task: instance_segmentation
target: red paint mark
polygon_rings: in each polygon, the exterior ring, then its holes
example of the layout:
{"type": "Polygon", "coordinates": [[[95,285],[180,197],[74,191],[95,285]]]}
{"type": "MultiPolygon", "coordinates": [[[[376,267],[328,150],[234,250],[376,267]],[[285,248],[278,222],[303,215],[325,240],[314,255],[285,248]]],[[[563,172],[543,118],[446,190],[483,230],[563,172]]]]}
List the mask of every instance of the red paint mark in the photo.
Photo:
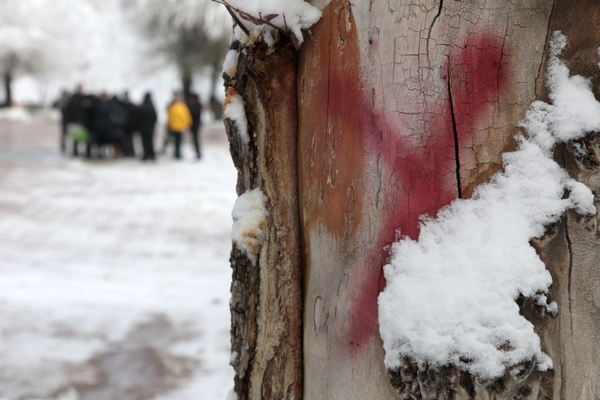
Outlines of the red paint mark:
{"type": "Polygon", "coordinates": [[[467,135],[471,132],[474,124],[480,117],[492,113],[500,91],[506,80],[506,67],[503,63],[503,47],[504,43],[500,37],[489,35],[469,35],[463,50],[456,50],[452,57],[451,67],[456,67],[457,71],[451,71],[451,80],[453,92],[453,104],[455,112],[459,140],[465,140],[467,135]]]}
{"type": "Polygon", "coordinates": [[[473,125],[480,117],[489,116],[493,109],[493,104],[505,82],[505,70],[502,66],[502,41],[496,36],[485,34],[481,35],[469,35],[462,49],[454,50],[450,55],[450,62],[445,67],[452,91],[452,105],[449,99],[431,105],[424,110],[424,115],[431,117],[424,124],[423,138],[417,142],[404,139],[387,124],[384,115],[373,111],[368,100],[354,82],[359,81],[356,77],[335,77],[344,84],[334,85],[333,100],[343,110],[362,111],[363,115],[352,118],[361,121],[361,128],[356,130],[362,132],[364,142],[370,151],[381,151],[387,187],[383,188],[386,219],[367,258],[368,265],[363,268],[364,275],[350,278],[349,289],[356,291],[348,297],[357,300],[351,307],[348,340],[351,352],[355,355],[378,331],[378,316],[377,298],[385,285],[382,270],[383,265],[373,264],[376,259],[384,263],[388,255],[381,247],[394,241],[397,228],[402,235],[417,240],[419,232],[419,218],[426,214],[434,216],[438,210],[456,198],[458,191],[456,184],[455,136],[451,110],[454,110],[459,145],[471,136],[473,125]],[[383,133],[383,140],[378,139],[383,133]]]}

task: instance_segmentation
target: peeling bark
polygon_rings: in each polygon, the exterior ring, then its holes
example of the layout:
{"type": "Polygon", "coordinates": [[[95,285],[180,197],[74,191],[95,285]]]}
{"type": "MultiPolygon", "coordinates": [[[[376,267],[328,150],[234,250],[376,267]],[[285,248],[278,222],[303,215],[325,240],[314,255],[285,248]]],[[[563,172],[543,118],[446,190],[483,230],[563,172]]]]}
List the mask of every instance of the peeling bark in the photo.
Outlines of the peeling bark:
{"type": "Polygon", "coordinates": [[[302,399],[302,313],[300,252],[296,158],[296,137],[297,129],[295,88],[296,66],[296,50],[290,42],[282,38],[273,49],[261,43],[242,49],[238,61],[236,77],[227,80],[228,93],[238,93],[244,99],[249,128],[250,144],[245,144],[238,133],[235,121],[225,120],[231,147],[232,158],[238,171],[238,195],[259,186],[269,200],[267,206],[268,215],[265,241],[262,246],[256,265],[252,265],[245,254],[234,247],[231,258],[233,273],[231,308],[232,320],[232,350],[237,356],[233,363],[236,374],[235,389],[239,399],[302,399]]]}

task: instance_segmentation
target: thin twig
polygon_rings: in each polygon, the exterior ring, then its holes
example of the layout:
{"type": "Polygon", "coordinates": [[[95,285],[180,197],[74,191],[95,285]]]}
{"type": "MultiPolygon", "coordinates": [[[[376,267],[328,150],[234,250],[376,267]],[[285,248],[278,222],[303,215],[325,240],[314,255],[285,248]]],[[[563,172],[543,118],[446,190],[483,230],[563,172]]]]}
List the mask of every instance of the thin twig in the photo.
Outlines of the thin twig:
{"type": "Polygon", "coordinates": [[[235,22],[242,30],[246,35],[250,36],[250,33],[248,29],[241,21],[234,11],[235,9],[229,5],[226,1],[222,0],[211,0],[211,1],[224,5],[228,12],[234,20],[235,22]]]}
{"type": "MultiPolygon", "coordinates": [[[[239,14],[243,18],[250,22],[254,23],[256,25],[260,25],[262,24],[267,25],[283,33],[287,31],[271,23],[270,20],[264,19],[262,18],[262,14],[259,14],[259,19],[243,11],[238,8],[231,6],[224,0],[212,0],[212,1],[225,5],[230,13],[239,24],[239,18],[236,18],[232,12],[232,10],[239,14]]],[[[247,29],[242,29],[248,34],[247,29]]],[[[287,23],[286,26],[287,29],[287,23]]]]}

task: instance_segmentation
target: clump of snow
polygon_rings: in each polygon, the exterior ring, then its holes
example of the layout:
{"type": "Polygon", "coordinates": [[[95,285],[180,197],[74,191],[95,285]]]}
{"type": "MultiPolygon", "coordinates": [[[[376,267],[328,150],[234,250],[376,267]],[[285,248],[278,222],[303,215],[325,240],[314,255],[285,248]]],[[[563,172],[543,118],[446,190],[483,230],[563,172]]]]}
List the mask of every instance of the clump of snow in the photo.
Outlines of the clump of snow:
{"type": "Polygon", "coordinates": [[[224,117],[232,121],[237,128],[237,131],[243,142],[248,146],[250,139],[248,132],[248,125],[245,111],[243,98],[231,87],[228,87],[224,104],[224,117]]]}
{"type": "Polygon", "coordinates": [[[223,73],[230,77],[234,77],[237,71],[238,51],[233,49],[228,51],[225,58],[223,65],[223,73]]]}
{"type": "Polygon", "coordinates": [[[568,69],[559,56],[566,43],[564,35],[557,31],[552,41],[548,71],[548,86],[552,103],[534,102],[522,124],[529,138],[517,137],[518,149],[503,156],[504,171],[495,175],[490,182],[477,188],[472,199],[457,200],[441,210],[435,218],[422,218],[418,242],[405,237],[392,245],[390,263],[383,268],[388,285],[379,297],[379,315],[380,331],[386,353],[385,362],[389,369],[398,369],[406,357],[421,366],[438,367],[452,364],[483,379],[501,376],[506,368],[527,361],[535,360],[540,370],[552,369],[552,360],[542,351],[540,341],[531,323],[521,316],[515,300],[520,296],[535,298],[551,314],[557,314],[557,303],[547,304],[546,294],[552,282],[550,275],[529,242],[533,238],[542,236],[547,225],[556,221],[570,208],[584,214],[595,213],[594,196],[587,187],[571,178],[552,158],[551,150],[558,143],[583,137],[587,132],[600,130],[600,105],[593,96],[589,80],[579,76],[570,77],[568,69]]]}
{"type": "Polygon", "coordinates": [[[235,351],[234,350],[231,354],[230,359],[230,365],[234,365],[237,362],[238,358],[238,353],[235,351]]]}
{"type": "Polygon", "coordinates": [[[237,400],[238,398],[237,393],[233,390],[235,389],[231,389],[228,394],[226,400],[237,400]]]}
{"type": "Polygon", "coordinates": [[[267,223],[266,220],[268,213],[265,207],[266,197],[260,188],[256,188],[241,195],[236,201],[232,212],[233,224],[231,236],[234,244],[240,249],[245,252],[249,259],[255,264],[259,254],[261,245],[264,238],[264,232],[267,223]]]}
{"type": "Polygon", "coordinates": [[[313,25],[320,19],[322,14],[319,9],[302,0],[257,0],[253,1],[241,0],[221,0],[222,3],[229,6],[243,21],[245,27],[249,30],[251,38],[256,38],[260,36],[269,44],[274,44],[273,30],[279,30],[293,34],[299,44],[303,43],[303,37],[302,30],[310,28],[313,25]]]}

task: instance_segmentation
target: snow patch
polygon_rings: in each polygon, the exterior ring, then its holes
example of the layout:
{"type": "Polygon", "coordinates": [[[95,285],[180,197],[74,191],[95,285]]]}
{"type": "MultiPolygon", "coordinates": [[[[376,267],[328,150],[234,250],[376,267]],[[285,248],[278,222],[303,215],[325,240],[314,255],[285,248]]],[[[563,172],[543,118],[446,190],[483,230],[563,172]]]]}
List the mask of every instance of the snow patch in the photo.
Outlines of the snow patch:
{"type": "Polygon", "coordinates": [[[529,242],[532,238],[543,236],[547,225],[556,221],[570,208],[584,214],[595,213],[594,196],[587,187],[571,178],[552,158],[551,150],[558,143],[583,137],[587,132],[600,130],[600,105],[593,96],[589,80],[580,76],[569,77],[569,70],[559,56],[566,43],[564,35],[557,31],[552,39],[548,72],[548,82],[551,104],[536,101],[532,104],[522,124],[529,138],[517,137],[518,149],[503,156],[504,171],[495,175],[490,182],[477,188],[472,199],[457,199],[439,212],[436,218],[422,217],[418,242],[405,237],[392,244],[390,263],[384,267],[386,287],[379,297],[379,324],[386,354],[385,361],[387,368],[394,370],[400,367],[405,357],[415,361],[420,367],[454,365],[483,379],[502,376],[506,368],[535,359],[540,370],[552,369],[552,360],[542,352],[540,341],[531,323],[521,316],[515,300],[520,296],[533,298],[545,306],[550,314],[557,314],[556,302],[548,304],[546,295],[552,282],[551,276],[529,242]]]}
{"type": "Polygon", "coordinates": [[[229,50],[225,58],[223,65],[223,73],[230,77],[235,77],[237,70],[238,54],[239,54],[237,50],[229,50]]]}
{"type": "Polygon", "coordinates": [[[246,118],[246,111],[244,108],[244,99],[231,86],[227,88],[227,93],[225,97],[225,102],[223,106],[223,116],[233,122],[237,128],[237,132],[243,142],[247,145],[250,143],[250,137],[248,134],[248,121],[246,118]]]}
{"type": "Polygon", "coordinates": [[[238,398],[237,393],[233,390],[235,389],[231,389],[228,394],[226,400],[237,400],[238,398]]]}
{"type": "Polygon", "coordinates": [[[320,19],[322,14],[319,9],[302,0],[257,0],[253,1],[241,0],[221,0],[223,4],[230,6],[233,11],[236,12],[250,33],[251,40],[261,36],[270,45],[274,44],[274,39],[273,31],[279,30],[292,34],[300,45],[303,41],[303,37],[302,30],[310,28],[313,25],[320,19]]]}
{"type": "Polygon", "coordinates": [[[248,125],[245,111],[243,98],[231,87],[228,87],[226,95],[226,99],[224,105],[224,117],[232,121],[237,128],[237,132],[245,144],[249,145],[250,139],[248,132],[248,125]]]}
{"type": "Polygon", "coordinates": [[[267,198],[259,187],[241,195],[236,201],[232,212],[233,224],[231,236],[233,243],[246,254],[254,265],[256,262],[264,236],[264,232],[267,223],[266,218],[268,214],[265,205],[267,198]]]}
{"type": "Polygon", "coordinates": [[[238,359],[238,353],[235,351],[234,350],[231,354],[230,359],[230,365],[235,365],[238,359]]]}

